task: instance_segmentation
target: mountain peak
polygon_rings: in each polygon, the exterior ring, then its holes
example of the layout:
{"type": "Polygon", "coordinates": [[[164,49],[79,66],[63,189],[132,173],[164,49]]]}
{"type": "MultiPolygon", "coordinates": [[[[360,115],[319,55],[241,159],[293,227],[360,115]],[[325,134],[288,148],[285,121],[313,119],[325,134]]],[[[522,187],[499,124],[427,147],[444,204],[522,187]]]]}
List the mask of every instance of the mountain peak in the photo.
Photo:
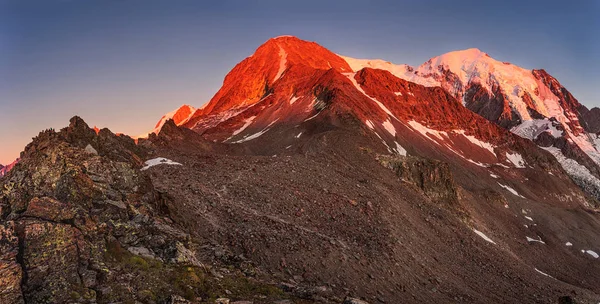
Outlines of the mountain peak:
{"type": "Polygon", "coordinates": [[[196,112],[186,125],[193,127],[196,123],[196,118],[212,113],[225,111],[239,108],[248,107],[257,103],[267,96],[272,89],[288,81],[311,74],[316,70],[326,70],[333,69],[340,72],[351,72],[352,70],[346,61],[334,53],[314,42],[303,40],[293,36],[279,36],[268,40],[259,47],[252,56],[245,59],[234,67],[226,76],[222,87],[206,106],[196,112]]]}
{"type": "Polygon", "coordinates": [[[275,37],[268,39],[271,40],[296,40],[301,41],[301,39],[295,36],[291,35],[282,35],[280,36],[275,37]]]}
{"type": "Polygon", "coordinates": [[[480,48],[468,48],[468,49],[452,51],[445,54],[459,55],[466,56],[485,56],[488,54],[478,49],[480,48]]]}
{"type": "Polygon", "coordinates": [[[486,69],[491,64],[498,62],[492,58],[486,53],[476,48],[471,48],[469,49],[452,51],[439,56],[433,57],[423,65],[442,66],[452,70],[463,70],[473,68],[477,68],[476,63],[484,64],[486,69]]]}
{"type": "MultiPolygon", "coordinates": [[[[174,124],[179,125],[185,124],[195,112],[197,109],[188,104],[184,104],[178,108],[166,114],[159,120],[154,129],[151,133],[158,134],[165,123],[169,120],[173,120],[174,124]]],[[[147,137],[147,134],[145,135],[137,136],[141,138],[147,137]]]]}

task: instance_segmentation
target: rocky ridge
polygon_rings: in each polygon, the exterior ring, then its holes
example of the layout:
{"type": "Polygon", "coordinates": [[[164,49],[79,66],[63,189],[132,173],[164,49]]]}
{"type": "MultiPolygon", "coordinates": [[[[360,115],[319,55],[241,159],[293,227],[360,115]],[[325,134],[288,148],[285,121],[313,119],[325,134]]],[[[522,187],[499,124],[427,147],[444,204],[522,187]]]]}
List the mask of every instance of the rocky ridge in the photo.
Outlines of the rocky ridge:
{"type": "MultiPolygon", "coordinates": [[[[151,180],[140,171],[144,159],[153,153],[150,149],[135,145],[132,138],[115,135],[106,128],[97,133],[78,117],[74,117],[68,127],[60,131],[48,130],[40,133],[25,149],[22,160],[1,180],[0,197],[0,278],[0,303],[103,303],[141,301],[145,303],[164,303],[172,301],[172,296],[182,298],[178,303],[227,295],[221,285],[212,281],[211,267],[198,262],[196,248],[189,235],[170,219],[168,199],[153,187],[151,180]]],[[[263,286],[231,273],[227,289],[239,288],[239,281],[248,286],[263,286]]]]}

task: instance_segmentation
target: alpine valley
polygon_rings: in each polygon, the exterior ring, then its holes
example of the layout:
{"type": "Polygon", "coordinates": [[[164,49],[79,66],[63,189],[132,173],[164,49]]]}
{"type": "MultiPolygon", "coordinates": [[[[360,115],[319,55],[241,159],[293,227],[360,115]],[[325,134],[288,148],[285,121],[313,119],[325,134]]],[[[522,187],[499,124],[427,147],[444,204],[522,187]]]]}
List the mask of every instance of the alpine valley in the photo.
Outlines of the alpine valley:
{"type": "Polygon", "coordinates": [[[419,67],[341,56],[317,44],[286,35],[268,40],[227,74],[220,90],[203,107],[184,106],[163,116],[149,134],[134,138],[105,129],[92,129],[77,115],[64,130],[44,130],[24,149],[18,162],[3,170],[0,179],[0,303],[427,303],[600,303],[600,108],[588,109],[545,70],[530,70],[496,60],[478,49],[455,51],[430,59],[419,67]]]}

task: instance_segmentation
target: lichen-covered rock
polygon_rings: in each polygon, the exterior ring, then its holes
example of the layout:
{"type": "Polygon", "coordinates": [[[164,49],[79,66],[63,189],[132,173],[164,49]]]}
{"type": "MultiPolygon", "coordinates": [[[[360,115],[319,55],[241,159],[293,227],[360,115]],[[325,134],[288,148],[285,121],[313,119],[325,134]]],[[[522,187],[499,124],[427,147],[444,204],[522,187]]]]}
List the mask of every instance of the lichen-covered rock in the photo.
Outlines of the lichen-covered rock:
{"type": "Polygon", "coordinates": [[[52,198],[48,197],[44,197],[40,198],[34,197],[29,203],[27,209],[23,214],[24,216],[37,218],[55,222],[62,222],[66,221],[71,220],[76,216],[76,210],[70,204],[61,202],[52,198]]]}
{"type": "MultiPolygon", "coordinates": [[[[34,303],[98,302],[131,301],[131,289],[141,288],[144,282],[131,282],[131,271],[149,271],[151,264],[163,269],[173,268],[171,276],[156,276],[151,280],[154,288],[178,288],[169,286],[177,275],[178,264],[200,265],[195,256],[195,252],[185,246],[189,241],[189,235],[171,225],[160,199],[149,178],[139,171],[146,151],[136,145],[130,138],[116,135],[107,130],[102,130],[97,133],[76,116],[69,126],[59,132],[48,130],[42,132],[27,146],[19,163],[0,183],[0,290],[0,303],[18,303],[23,301],[34,303]]],[[[168,291],[159,296],[169,297],[168,291]]]]}
{"type": "Polygon", "coordinates": [[[24,283],[24,292],[28,295],[27,300],[34,303],[63,303],[72,300],[79,300],[83,299],[89,301],[95,300],[96,295],[94,291],[85,287],[82,281],[79,271],[80,267],[84,266],[87,248],[82,235],[78,229],[69,225],[36,220],[24,220],[20,225],[20,236],[23,240],[23,258],[24,268],[27,274],[27,278],[24,283]]]}
{"type": "Polygon", "coordinates": [[[17,257],[19,249],[18,239],[15,231],[14,222],[8,221],[4,223],[0,222],[0,303],[25,303],[22,297],[21,282],[23,275],[21,265],[17,262],[17,257]]]}

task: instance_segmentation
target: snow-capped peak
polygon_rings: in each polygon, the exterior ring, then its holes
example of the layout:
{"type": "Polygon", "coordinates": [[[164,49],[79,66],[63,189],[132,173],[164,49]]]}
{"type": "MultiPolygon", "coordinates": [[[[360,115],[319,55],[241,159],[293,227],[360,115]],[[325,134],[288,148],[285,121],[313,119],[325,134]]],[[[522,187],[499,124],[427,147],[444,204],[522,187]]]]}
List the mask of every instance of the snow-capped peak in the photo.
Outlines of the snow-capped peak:
{"type": "Polygon", "coordinates": [[[449,52],[445,54],[435,57],[431,58],[427,63],[431,62],[431,65],[436,66],[444,65],[453,67],[458,68],[462,68],[465,64],[469,64],[486,58],[486,57],[491,59],[488,54],[476,48],[471,48],[469,49],[449,52]]]}

